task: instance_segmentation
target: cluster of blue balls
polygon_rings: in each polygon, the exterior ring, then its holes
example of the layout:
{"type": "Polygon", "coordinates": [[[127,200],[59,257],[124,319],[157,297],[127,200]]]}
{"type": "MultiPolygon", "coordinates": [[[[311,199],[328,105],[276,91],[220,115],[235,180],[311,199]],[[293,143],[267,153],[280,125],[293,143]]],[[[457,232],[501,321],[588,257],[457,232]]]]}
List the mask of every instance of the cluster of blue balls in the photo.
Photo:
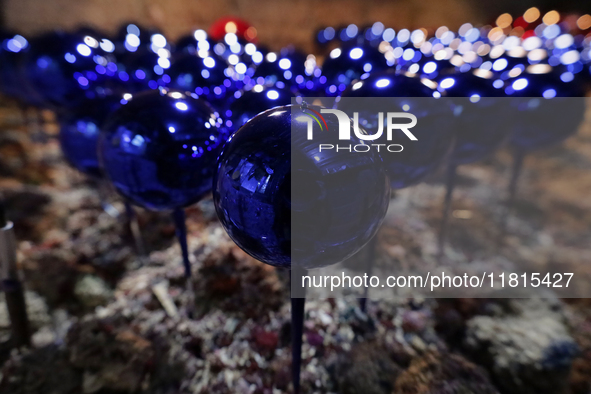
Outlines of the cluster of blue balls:
{"type": "MultiPolygon", "coordinates": [[[[89,27],[70,32],[52,31],[32,38],[7,32],[0,33],[0,92],[26,105],[51,109],[57,114],[61,129],[60,140],[65,156],[73,166],[92,177],[106,177],[128,202],[153,210],[177,210],[193,204],[212,192],[219,218],[233,240],[253,257],[272,265],[287,267],[296,262],[307,268],[341,261],[359,250],[376,232],[388,206],[390,191],[418,183],[448,159],[456,165],[478,161],[508,141],[518,149],[528,151],[560,141],[574,132],[585,108],[568,108],[573,124],[562,128],[551,122],[532,133],[525,123],[504,124],[483,98],[526,97],[540,98],[583,97],[589,76],[588,42],[560,31],[549,39],[545,30],[522,41],[510,36],[498,38],[470,25],[457,32],[441,29],[430,39],[422,30],[396,32],[377,23],[363,30],[351,25],[338,31],[331,27],[321,29],[316,36],[326,60],[319,66],[318,58],[289,47],[275,53],[229,32],[219,43],[200,29],[172,44],[162,33],[129,22],[113,38],[89,27]],[[348,114],[356,110],[348,107],[346,98],[381,98],[387,100],[388,111],[405,105],[399,98],[412,97],[435,99],[443,97],[468,98],[473,107],[455,120],[463,126],[437,124],[436,116],[462,112],[445,105],[409,109],[419,116],[418,143],[395,155],[370,154],[359,163],[344,153],[328,152],[321,156],[304,140],[292,140],[292,126],[300,127],[292,116],[294,112],[309,112],[316,107],[301,102],[289,107],[294,97],[338,97],[336,106],[348,114]],[[295,249],[291,227],[294,221],[305,228],[306,220],[324,225],[311,227],[296,244],[313,246],[295,249]],[[295,181],[307,186],[305,194],[291,188],[295,181]]],[[[360,114],[360,124],[371,134],[376,123],[371,114],[360,114]]],[[[538,116],[544,113],[544,105],[514,109],[538,116]]]]}

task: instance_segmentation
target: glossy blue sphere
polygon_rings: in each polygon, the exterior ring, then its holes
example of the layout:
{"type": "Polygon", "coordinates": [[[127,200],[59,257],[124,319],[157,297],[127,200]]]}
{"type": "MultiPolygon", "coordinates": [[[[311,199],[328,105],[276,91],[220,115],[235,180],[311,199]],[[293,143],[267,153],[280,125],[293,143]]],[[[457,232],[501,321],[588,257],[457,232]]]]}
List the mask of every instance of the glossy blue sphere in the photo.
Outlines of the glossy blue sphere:
{"type": "Polygon", "coordinates": [[[574,81],[566,82],[562,80],[563,74],[547,65],[529,66],[526,72],[507,81],[505,93],[514,99],[510,103],[516,113],[515,120],[510,126],[512,130],[511,144],[518,149],[524,151],[530,151],[550,146],[559,143],[576,132],[584,117],[585,109],[584,91],[581,85],[574,81]]]}
{"type": "Polygon", "coordinates": [[[168,72],[171,63],[172,47],[163,34],[155,29],[149,29],[134,23],[127,23],[122,25],[115,39],[115,54],[117,58],[116,70],[117,76],[124,84],[126,93],[135,93],[145,90],[166,86],[171,82],[168,72]]]}
{"type": "Polygon", "coordinates": [[[443,73],[435,80],[439,85],[439,89],[447,98],[441,101],[448,100],[453,108],[457,122],[456,139],[454,147],[449,159],[453,165],[469,164],[485,158],[496,150],[508,140],[511,130],[510,125],[512,114],[510,107],[502,89],[493,88],[493,78],[492,73],[483,71],[479,73],[469,72],[443,73]]]}
{"type": "Polygon", "coordinates": [[[228,125],[231,130],[237,130],[249,120],[260,113],[275,107],[289,105],[292,99],[295,95],[287,88],[280,88],[276,86],[264,87],[261,85],[257,85],[248,90],[235,94],[240,97],[234,99],[228,107],[225,113],[226,117],[231,123],[228,125]]]}
{"type": "Polygon", "coordinates": [[[152,210],[164,210],[184,207],[196,202],[211,190],[213,176],[215,171],[216,159],[227,137],[227,133],[222,118],[204,101],[180,92],[162,89],[137,94],[108,118],[99,140],[99,157],[102,169],[114,185],[117,191],[133,203],[152,210]]]}
{"type": "Polygon", "coordinates": [[[0,91],[5,95],[19,100],[30,105],[42,105],[42,99],[32,88],[26,81],[23,74],[20,70],[22,64],[24,53],[30,49],[30,45],[28,41],[25,37],[9,32],[4,31],[0,33],[0,91]]]}
{"type": "Polygon", "coordinates": [[[116,109],[120,106],[120,96],[110,96],[105,98],[93,99],[87,99],[67,111],[62,112],[59,116],[60,132],[60,145],[63,153],[68,162],[74,167],[85,174],[94,177],[101,177],[97,152],[97,148],[99,136],[102,127],[108,116],[116,109]]]}
{"type": "MultiPolygon", "coordinates": [[[[374,73],[364,80],[355,82],[344,92],[337,108],[352,116],[355,112],[359,112],[359,124],[370,134],[375,134],[379,129],[379,112],[408,112],[416,116],[417,124],[411,131],[418,141],[411,141],[401,130],[394,133],[389,141],[385,132],[373,143],[389,145],[398,144],[403,146],[402,152],[386,152],[382,154],[393,189],[398,189],[414,185],[436,170],[451,151],[455,136],[455,123],[450,107],[441,100],[436,100],[432,81],[425,81],[413,75],[393,72],[374,73]],[[358,102],[353,98],[366,98],[361,109],[358,102]]],[[[386,118],[384,115],[382,125],[385,131],[386,118]]]]}
{"type": "Polygon", "coordinates": [[[369,73],[373,73],[385,70],[388,66],[384,55],[375,47],[368,45],[348,45],[334,49],[326,59],[322,67],[322,74],[327,78],[326,87],[326,94],[329,96],[335,96],[341,93],[354,80],[358,79],[364,74],[369,73]]]}
{"type": "Polygon", "coordinates": [[[157,34],[161,34],[162,33],[153,28],[148,28],[137,23],[133,22],[122,23],[115,36],[116,53],[120,56],[135,52],[140,49],[149,49],[152,43],[152,37],[157,34]]]}
{"type": "Polygon", "coordinates": [[[97,82],[103,77],[97,70],[99,57],[105,58],[109,55],[100,47],[98,42],[89,43],[85,36],[57,31],[44,34],[31,40],[29,50],[25,52],[23,59],[25,80],[43,99],[47,104],[56,107],[66,107],[75,105],[83,99],[95,97],[101,94],[101,89],[97,82]]]}
{"type": "Polygon", "coordinates": [[[202,95],[207,99],[214,102],[221,99],[226,96],[233,85],[232,82],[225,74],[228,65],[224,59],[213,52],[209,52],[207,56],[203,58],[195,54],[179,54],[173,58],[172,64],[170,68],[167,72],[171,79],[170,86],[175,89],[194,92],[201,96],[202,95]]]}
{"type": "MultiPolygon", "coordinates": [[[[388,178],[378,153],[370,152],[359,154],[332,150],[319,152],[318,144],[333,141],[339,126],[334,115],[324,115],[329,131],[314,127],[314,140],[308,140],[306,130],[311,115],[321,111],[319,107],[303,105],[276,107],[259,115],[249,121],[233,135],[226,145],[219,159],[219,167],[214,183],[213,197],[218,217],[229,235],[239,247],[255,258],[270,265],[289,268],[294,264],[307,268],[324,266],[340,262],[359,251],[377,231],[386,212],[389,200],[388,178]]],[[[355,137],[349,143],[361,143],[355,137]]]]}
{"type": "Polygon", "coordinates": [[[437,60],[432,56],[422,56],[418,62],[411,61],[400,67],[401,70],[408,71],[433,80],[437,79],[442,74],[448,74],[454,72],[455,66],[447,60],[437,60]]]}
{"type": "Polygon", "coordinates": [[[118,64],[118,76],[124,83],[125,91],[129,93],[134,93],[165,86],[171,82],[171,78],[167,73],[170,63],[170,59],[161,57],[150,49],[140,47],[137,51],[126,54],[118,64]],[[161,64],[167,67],[162,67],[161,64]]]}
{"type": "Polygon", "coordinates": [[[273,56],[267,54],[262,62],[256,68],[253,78],[259,82],[259,78],[263,78],[265,84],[272,84],[281,81],[291,86],[300,83],[306,75],[305,68],[306,55],[303,53],[292,48],[285,48],[273,56]]]}
{"type": "MultiPolygon", "coordinates": [[[[192,33],[181,37],[175,42],[174,49],[174,55],[187,54],[191,54],[195,55],[199,49],[199,42],[192,33]]],[[[208,42],[208,46],[207,50],[210,50],[208,42]]]]}

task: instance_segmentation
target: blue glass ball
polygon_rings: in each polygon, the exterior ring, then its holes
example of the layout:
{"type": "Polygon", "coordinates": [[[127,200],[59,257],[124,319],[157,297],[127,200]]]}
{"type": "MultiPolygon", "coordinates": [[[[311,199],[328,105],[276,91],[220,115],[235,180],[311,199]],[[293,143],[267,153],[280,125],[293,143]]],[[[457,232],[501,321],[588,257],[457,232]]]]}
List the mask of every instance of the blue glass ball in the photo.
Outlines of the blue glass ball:
{"type": "Polygon", "coordinates": [[[407,71],[420,75],[427,78],[435,80],[442,74],[447,74],[451,73],[455,70],[455,66],[447,60],[437,60],[432,56],[424,56],[417,62],[409,62],[403,67],[400,69],[407,71]]]}
{"type": "MultiPolygon", "coordinates": [[[[386,212],[389,200],[388,180],[381,159],[377,153],[351,154],[347,152],[318,151],[318,144],[333,140],[334,134],[316,129],[313,141],[306,138],[308,114],[321,111],[319,107],[298,105],[278,107],[259,114],[232,135],[219,159],[219,167],[214,183],[213,197],[219,219],[233,241],[247,253],[266,264],[289,268],[293,264],[307,268],[324,266],[342,261],[360,250],[377,231],[386,212]]],[[[328,130],[338,130],[337,117],[326,115],[328,130]]],[[[359,143],[355,136],[350,142],[359,143]]]]}
{"type": "Polygon", "coordinates": [[[225,70],[229,67],[224,59],[210,51],[207,56],[203,58],[195,54],[181,54],[175,57],[170,68],[167,72],[171,79],[170,86],[175,89],[194,92],[199,95],[203,95],[209,100],[214,101],[218,98],[228,93],[228,88],[232,86],[231,80],[225,75],[225,70]]]}
{"type": "Polygon", "coordinates": [[[338,32],[337,36],[337,40],[344,42],[355,41],[359,38],[360,30],[358,26],[354,24],[349,24],[349,25],[341,27],[338,32]]]}
{"type": "Polygon", "coordinates": [[[116,53],[119,55],[123,55],[135,52],[139,49],[148,49],[151,45],[153,36],[157,34],[161,34],[159,31],[153,28],[148,28],[137,23],[133,22],[122,23],[115,36],[116,53]]]}
{"type": "Polygon", "coordinates": [[[530,151],[550,146],[559,143],[576,132],[584,117],[585,109],[584,97],[585,93],[581,85],[574,81],[565,82],[561,79],[564,74],[546,65],[540,64],[528,67],[526,72],[507,81],[504,93],[514,98],[511,102],[511,107],[517,114],[510,126],[512,130],[511,144],[518,149],[525,151],[530,151]]]}
{"type": "Polygon", "coordinates": [[[196,54],[199,49],[198,47],[199,43],[193,34],[189,34],[181,37],[175,42],[174,49],[174,55],[183,54],[196,54]]]}
{"type": "Polygon", "coordinates": [[[498,57],[492,58],[490,53],[482,59],[492,63],[492,71],[498,74],[502,80],[506,80],[511,79],[511,72],[515,73],[518,69],[522,73],[529,64],[527,53],[523,53],[518,47],[515,53],[503,53],[503,55],[498,57]]]}
{"type": "Polygon", "coordinates": [[[449,159],[455,165],[467,164],[483,159],[498,149],[508,140],[511,130],[509,124],[512,112],[502,89],[496,89],[493,85],[492,73],[457,72],[450,74],[444,73],[434,80],[439,84],[439,90],[451,101],[457,122],[457,127],[455,144],[449,159]]]}
{"type": "Polygon", "coordinates": [[[97,177],[101,176],[97,152],[97,146],[100,132],[103,125],[109,115],[120,106],[120,97],[110,96],[105,98],[93,99],[87,99],[59,115],[60,133],[59,137],[61,149],[65,157],[70,164],[81,172],[90,176],[97,177]]]}
{"type": "Polygon", "coordinates": [[[31,40],[29,50],[23,55],[23,74],[26,81],[43,99],[47,104],[56,107],[66,107],[75,105],[80,101],[90,97],[94,97],[104,94],[100,82],[104,75],[100,74],[97,68],[102,60],[108,61],[110,54],[102,49],[97,40],[90,42],[85,36],[56,31],[44,34],[31,40]]]}
{"type": "Polygon", "coordinates": [[[30,46],[28,41],[25,37],[9,32],[3,31],[0,35],[0,91],[5,95],[19,100],[29,105],[40,106],[42,103],[42,99],[25,80],[21,69],[24,53],[29,50],[30,46]]]}
{"type": "MultiPolygon", "coordinates": [[[[375,134],[379,128],[379,112],[408,112],[416,116],[417,124],[411,131],[418,141],[410,141],[406,135],[400,131],[392,134],[392,140],[387,140],[386,132],[373,143],[389,145],[396,144],[404,146],[401,152],[387,152],[382,155],[390,178],[392,189],[404,188],[418,183],[437,169],[450,153],[455,136],[455,121],[453,121],[452,110],[445,104],[434,98],[435,91],[431,81],[427,81],[412,75],[394,72],[373,73],[365,80],[354,82],[342,95],[337,108],[352,116],[355,112],[359,113],[359,124],[370,134],[375,134]],[[367,98],[361,110],[358,104],[350,98],[367,98]]],[[[384,131],[387,126],[383,123],[384,131]]],[[[385,115],[382,122],[386,122],[385,115]]]]}
{"type": "Polygon", "coordinates": [[[385,70],[388,66],[385,56],[375,47],[368,45],[344,45],[343,47],[334,49],[326,59],[322,67],[322,74],[327,78],[326,87],[326,94],[329,96],[335,96],[344,91],[349,84],[354,80],[358,79],[363,75],[367,73],[373,73],[385,70]]]}
{"type": "Polygon", "coordinates": [[[264,87],[261,85],[256,85],[249,90],[240,92],[239,97],[232,101],[225,113],[226,117],[232,123],[228,125],[233,130],[237,130],[249,120],[260,113],[275,107],[289,105],[292,99],[295,95],[288,89],[284,87],[280,88],[276,86],[264,87]]]}
{"type": "Polygon", "coordinates": [[[325,46],[329,43],[335,39],[337,31],[334,28],[329,26],[330,27],[321,28],[315,32],[314,36],[315,42],[321,46],[325,46]]]}
{"type": "Polygon", "coordinates": [[[281,81],[290,85],[297,84],[296,80],[302,80],[306,76],[305,67],[306,55],[303,53],[292,48],[285,48],[270,59],[270,55],[265,56],[263,62],[258,65],[254,73],[253,79],[257,80],[261,77],[264,78],[264,83],[271,84],[281,81]]]}
{"type": "Polygon", "coordinates": [[[215,170],[216,159],[228,135],[222,119],[205,101],[180,92],[161,89],[137,94],[109,117],[99,139],[99,157],[102,169],[111,181],[118,192],[135,204],[153,210],[164,210],[184,207],[196,202],[211,190],[212,180],[215,170]]]}
{"type": "Polygon", "coordinates": [[[167,73],[171,63],[172,47],[164,35],[155,29],[147,29],[135,23],[127,23],[122,25],[115,39],[115,54],[117,58],[116,70],[118,78],[125,84],[125,92],[133,93],[165,86],[172,81],[167,73]]]}
{"type": "Polygon", "coordinates": [[[126,92],[134,93],[165,86],[172,81],[167,73],[171,61],[167,58],[162,58],[150,49],[140,47],[137,51],[128,53],[121,60],[118,65],[118,75],[124,84],[126,92]]]}

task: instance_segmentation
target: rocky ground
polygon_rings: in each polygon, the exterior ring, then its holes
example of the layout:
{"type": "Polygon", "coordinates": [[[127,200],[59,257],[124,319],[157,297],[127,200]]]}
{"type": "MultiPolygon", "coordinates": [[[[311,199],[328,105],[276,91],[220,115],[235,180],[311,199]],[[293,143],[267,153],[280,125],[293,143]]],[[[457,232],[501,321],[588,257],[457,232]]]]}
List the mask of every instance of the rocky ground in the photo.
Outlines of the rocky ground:
{"type": "MultiPolygon", "coordinates": [[[[124,216],[113,217],[102,209],[98,185],[71,169],[61,158],[51,114],[43,114],[46,123],[41,131],[34,112],[27,113],[28,126],[15,106],[5,101],[0,108],[0,190],[9,205],[9,216],[16,224],[20,263],[24,273],[30,317],[35,333],[31,350],[9,349],[9,324],[5,307],[0,304],[0,392],[21,394],[114,393],[290,393],[290,313],[288,275],[253,260],[232,243],[218,223],[210,199],[187,210],[190,249],[194,272],[191,285],[195,295],[192,320],[187,317],[188,301],[173,224],[168,215],[137,210],[148,255],[139,260],[124,216]]],[[[305,325],[303,387],[305,393],[422,394],[514,393],[583,394],[591,392],[591,302],[587,299],[422,299],[370,300],[367,315],[361,312],[355,299],[309,300],[305,325]]],[[[500,252],[495,238],[509,163],[507,151],[477,165],[460,168],[460,185],[455,199],[448,260],[484,261],[494,252],[501,260],[522,259],[544,265],[558,260],[574,264],[589,261],[591,225],[591,125],[560,147],[533,155],[527,160],[516,211],[509,222],[510,234],[500,252]]],[[[443,187],[438,176],[429,182],[397,195],[378,245],[393,262],[405,266],[435,255],[435,229],[439,219],[443,187]]],[[[108,198],[120,212],[124,208],[115,195],[108,198]]]]}

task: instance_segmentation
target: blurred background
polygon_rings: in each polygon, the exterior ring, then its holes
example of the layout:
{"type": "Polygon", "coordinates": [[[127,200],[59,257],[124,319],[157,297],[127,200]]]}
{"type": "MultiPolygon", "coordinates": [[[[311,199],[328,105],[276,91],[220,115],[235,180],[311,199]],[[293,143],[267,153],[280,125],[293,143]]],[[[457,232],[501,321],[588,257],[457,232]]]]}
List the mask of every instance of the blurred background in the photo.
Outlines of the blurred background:
{"type": "Polygon", "coordinates": [[[22,33],[36,33],[59,27],[69,29],[85,24],[113,32],[124,22],[133,21],[161,29],[169,39],[175,39],[197,28],[207,28],[218,18],[229,15],[241,17],[257,28],[259,39],[272,49],[277,50],[289,44],[293,44],[301,49],[311,51],[314,31],[320,27],[345,25],[350,23],[369,24],[380,21],[387,27],[412,29],[425,28],[434,30],[441,25],[456,31],[464,23],[469,22],[476,26],[491,23],[502,13],[521,15],[528,7],[537,6],[542,12],[556,9],[561,12],[587,13],[591,7],[588,2],[577,0],[554,1],[550,0],[535,1],[531,0],[513,1],[509,0],[491,1],[465,0],[400,0],[396,1],[378,0],[224,0],[209,1],[205,0],[73,0],[3,0],[0,7],[4,26],[22,33]]]}

